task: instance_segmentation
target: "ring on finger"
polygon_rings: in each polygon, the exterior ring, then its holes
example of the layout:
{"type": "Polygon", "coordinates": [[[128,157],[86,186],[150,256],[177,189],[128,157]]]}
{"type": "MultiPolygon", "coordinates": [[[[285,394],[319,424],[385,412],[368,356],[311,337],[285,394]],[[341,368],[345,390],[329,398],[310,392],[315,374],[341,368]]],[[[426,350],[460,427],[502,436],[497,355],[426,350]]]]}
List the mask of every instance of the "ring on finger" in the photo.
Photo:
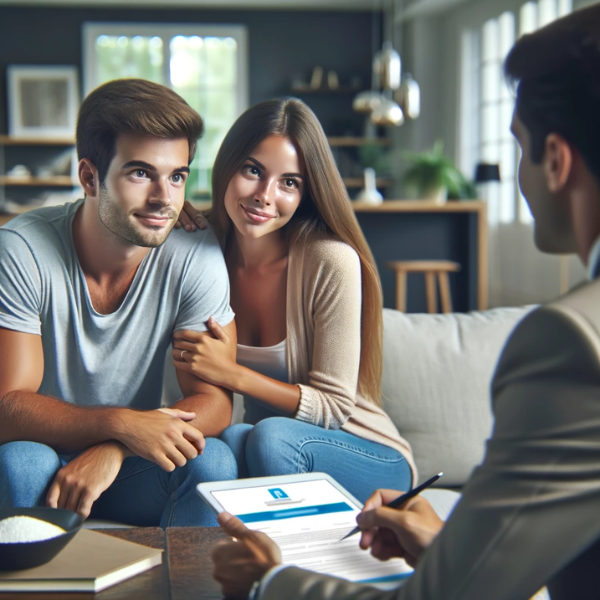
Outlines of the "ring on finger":
{"type": "Polygon", "coordinates": [[[185,350],[182,350],[181,353],[181,360],[184,360],[184,353],[188,351],[185,350]]]}

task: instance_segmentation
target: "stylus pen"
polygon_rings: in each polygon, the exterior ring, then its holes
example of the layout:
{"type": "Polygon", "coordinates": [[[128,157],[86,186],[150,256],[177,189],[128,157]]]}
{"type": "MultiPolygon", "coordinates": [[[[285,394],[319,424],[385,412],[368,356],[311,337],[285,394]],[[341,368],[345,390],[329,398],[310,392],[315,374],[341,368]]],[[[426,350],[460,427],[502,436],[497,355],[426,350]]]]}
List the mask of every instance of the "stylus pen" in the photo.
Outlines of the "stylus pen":
{"type": "MultiPolygon", "coordinates": [[[[408,492],[403,494],[390,502],[390,503],[384,506],[391,508],[398,508],[406,502],[417,495],[436,481],[444,474],[441,472],[408,492]]],[[[340,540],[341,541],[350,537],[361,531],[361,527],[357,526],[340,540]]]]}

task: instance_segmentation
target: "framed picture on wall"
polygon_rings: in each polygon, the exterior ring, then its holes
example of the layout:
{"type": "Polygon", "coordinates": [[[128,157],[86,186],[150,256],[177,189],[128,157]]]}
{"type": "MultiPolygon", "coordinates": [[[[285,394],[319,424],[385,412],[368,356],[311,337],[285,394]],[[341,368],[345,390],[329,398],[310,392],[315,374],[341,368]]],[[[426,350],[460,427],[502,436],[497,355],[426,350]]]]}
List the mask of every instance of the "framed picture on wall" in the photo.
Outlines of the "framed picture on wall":
{"type": "Polygon", "coordinates": [[[77,113],[80,101],[80,94],[77,68],[69,66],[32,66],[10,65],[7,70],[8,96],[8,127],[10,136],[19,137],[54,138],[74,138],[77,113]]]}

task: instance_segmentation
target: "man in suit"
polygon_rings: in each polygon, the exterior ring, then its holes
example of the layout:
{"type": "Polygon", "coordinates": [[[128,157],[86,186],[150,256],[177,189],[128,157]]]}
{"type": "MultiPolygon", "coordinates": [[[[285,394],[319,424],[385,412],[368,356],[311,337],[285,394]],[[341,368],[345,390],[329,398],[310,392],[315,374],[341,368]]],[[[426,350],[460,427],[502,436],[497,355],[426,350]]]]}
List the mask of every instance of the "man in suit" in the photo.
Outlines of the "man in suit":
{"type": "Polygon", "coordinates": [[[577,253],[589,269],[590,282],[529,314],[515,330],[502,353],[491,387],[495,424],[483,463],[473,472],[460,501],[446,524],[441,522],[425,499],[416,498],[397,511],[381,506],[399,493],[381,490],[369,500],[357,521],[363,530],[361,545],[380,559],[401,555],[417,568],[402,588],[385,592],[295,568],[279,566],[278,548],[263,534],[248,531],[238,519],[226,513],[220,516],[221,526],[239,542],[225,542],[215,550],[215,576],[230,595],[245,597],[254,581],[254,597],[269,600],[284,598],[366,600],[525,600],[547,583],[553,600],[600,598],[600,309],[600,104],[600,5],[596,4],[519,40],[505,62],[506,76],[519,84],[512,130],[523,150],[518,179],[535,221],[535,241],[540,250],[550,253],[577,253]]]}

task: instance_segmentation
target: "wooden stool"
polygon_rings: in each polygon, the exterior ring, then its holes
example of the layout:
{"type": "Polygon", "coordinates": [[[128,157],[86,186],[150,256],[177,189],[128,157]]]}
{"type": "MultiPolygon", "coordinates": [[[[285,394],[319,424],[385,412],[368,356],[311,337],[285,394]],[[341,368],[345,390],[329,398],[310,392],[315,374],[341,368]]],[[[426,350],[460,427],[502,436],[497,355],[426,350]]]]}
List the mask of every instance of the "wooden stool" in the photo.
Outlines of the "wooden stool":
{"type": "Polygon", "coordinates": [[[428,313],[437,313],[437,299],[435,278],[437,274],[439,284],[442,310],[445,314],[452,311],[448,273],[460,271],[460,267],[458,263],[450,261],[389,261],[385,262],[386,267],[395,271],[396,281],[396,310],[406,312],[406,273],[423,273],[425,277],[427,306],[428,313]]]}

